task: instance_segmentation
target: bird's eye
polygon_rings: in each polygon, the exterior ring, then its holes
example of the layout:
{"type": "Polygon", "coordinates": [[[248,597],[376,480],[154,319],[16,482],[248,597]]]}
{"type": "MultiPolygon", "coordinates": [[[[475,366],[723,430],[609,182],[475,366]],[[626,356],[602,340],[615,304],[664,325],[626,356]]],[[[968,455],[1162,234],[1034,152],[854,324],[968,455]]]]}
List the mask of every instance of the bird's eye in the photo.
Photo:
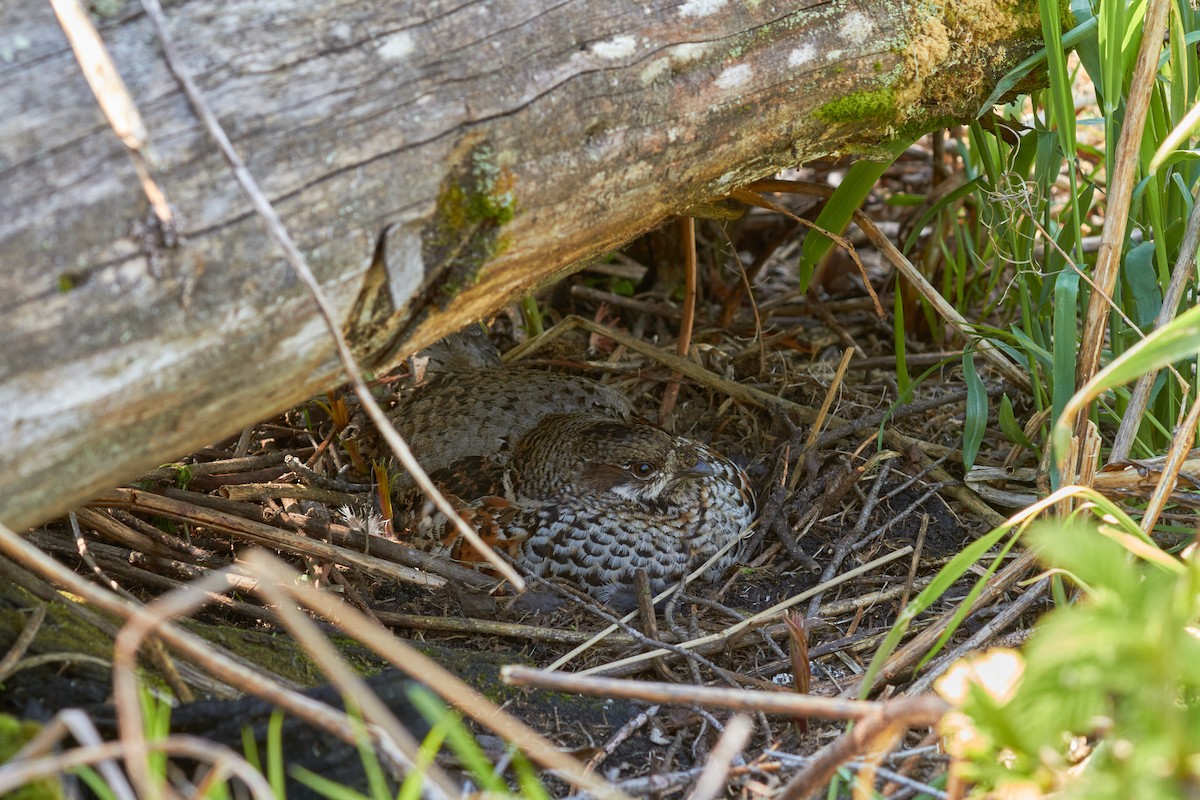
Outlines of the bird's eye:
{"type": "Polygon", "coordinates": [[[636,477],[644,479],[651,477],[658,471],[653,463],[644,461],[634,463],[630,468],[632,472],[636,477]]]}

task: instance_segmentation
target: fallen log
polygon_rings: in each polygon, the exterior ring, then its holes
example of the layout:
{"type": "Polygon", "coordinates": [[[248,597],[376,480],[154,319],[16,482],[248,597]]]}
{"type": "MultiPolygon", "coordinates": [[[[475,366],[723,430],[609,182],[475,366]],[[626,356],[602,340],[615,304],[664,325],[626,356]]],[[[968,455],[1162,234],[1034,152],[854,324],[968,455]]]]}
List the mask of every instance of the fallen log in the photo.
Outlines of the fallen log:
{"type": "MultiPolygon", "coordinates": [[[[458,5],[317,0],[179,0],[167,10],[180,58],[319,277],[365,367],[384,366],[679,214],[780,168],[830,153],[866,152],[891,139],[971,117],[998,77],[1041,43],[1035,5],[1015,2],[730,3],[721,0],[590,3],[507,0],[458,5]]],[[[145,122],[151,145],[148,168],[176,214],[174,230],[159,225],[124,146],[101,113],[49,3],[7,3],[0,8],[0,309],[4,333],[0,375],[0,520],[19,529],[58,514],[101,489],[280,411],[344,380],[329,337],[306,293],[267,236],[168,68],[153,28],[136,2],[95,2],[93,19],[145,122]]]]}

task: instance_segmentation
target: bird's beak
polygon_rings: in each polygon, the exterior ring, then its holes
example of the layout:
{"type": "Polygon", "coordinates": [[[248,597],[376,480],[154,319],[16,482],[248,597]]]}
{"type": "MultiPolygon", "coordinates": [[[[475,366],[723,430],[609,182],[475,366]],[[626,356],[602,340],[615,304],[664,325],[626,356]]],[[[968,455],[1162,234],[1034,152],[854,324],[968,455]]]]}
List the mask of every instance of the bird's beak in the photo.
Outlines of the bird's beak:
{"type": "Polygon", "coordinates": [[[715,474],[712,465],[700,457],[692,466],[685,470],[683,474],[688,477],[699,478],[711,477],[715,474]]]}

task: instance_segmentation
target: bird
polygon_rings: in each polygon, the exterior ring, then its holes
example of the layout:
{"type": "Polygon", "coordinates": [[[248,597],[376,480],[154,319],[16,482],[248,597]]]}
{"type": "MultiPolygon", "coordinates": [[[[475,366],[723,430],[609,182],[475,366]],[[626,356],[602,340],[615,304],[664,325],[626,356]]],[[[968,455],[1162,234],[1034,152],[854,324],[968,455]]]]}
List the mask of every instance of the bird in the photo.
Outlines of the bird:
{"type": "MultiPolygon", "coordinates": [[[[644,569],[654,592],[667,588],[741,536],[756,514],[755,494],[743,469],[707,445],[671,434],[636,416],[629,400],[615,388],[582,377],[504,364],[482,328],[474,325],[435,344],[419,356],[427,364],[424,378],[399,396],[390,417],[432,479],[465,521],[479,531],[485,541],[532,575],[568,581],[600,601],[625,606],[631,598],[635,572],[644,569]]],[[[408,481],[400,481],[399,530],[408,532],[416,545],[480,567],[484,560],[408,481]]],[[[714,581],[738,558],[737,548],[732,547],[703,573],[714,581]]]]}
{"type": "MultiPolygon", "coordinates": [[[[644,569],[655,594],[674,584],[728,544],[738,540],[756,513],[755,495],[743,469],[705,444],[673,435],[645,421],[587,410],[544,415],[505,454],[464,458],[430,474],[440,488],[451,496],[463,519],[476,528],[484,540],[534,576],[565,579],[601,602],[623,606],[631,604],[635,571],[644,569]]],[[[480,560],[445,519],[432,514],[416,526],[453,557],[474,563],[480,560]]],[[[732,565],[739,554],[733,546],[706,570],[703,577],[714,581],[732,565]]]]}

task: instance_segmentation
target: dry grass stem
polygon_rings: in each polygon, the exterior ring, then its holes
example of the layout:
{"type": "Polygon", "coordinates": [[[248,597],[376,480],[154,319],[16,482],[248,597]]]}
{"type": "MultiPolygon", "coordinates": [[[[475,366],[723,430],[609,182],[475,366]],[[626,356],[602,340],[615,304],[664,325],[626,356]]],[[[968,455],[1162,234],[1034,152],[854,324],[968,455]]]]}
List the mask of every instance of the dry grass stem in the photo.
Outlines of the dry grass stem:
{"type": "Polygon", "coordinates": [[[920,695],[931,690],[935,680],[941,675],[957,660],[986,647],[1009,626],[1015,623],[1043,598],[1049,586],[1049,578],[1043,578],[1028,588],[1013,602],[1005,605],[1001,610],[964,641],[932,663],[924,670],[921,676],[905,689],[904,694],[912,696],[920,695]]]}
{"type": "Polygon", "coordinates": [[[167,229],[174,227],[174,216],[166,197],[149,172],[146,130],[136,106],[87,12],[78,0],[51,0],[51,5],[70,43],[83,75],[97,100],[108,123],[128,150],[143,190],[161,224],[167,229]]]}
{"type": "Polygon", "coordinates": [[[1143,33],[1126,100],[1125,120],[1112,159],[1113,171],[1109,178],[1103,229],[1095,266],[1091,273],[1097,289],[1091,294],[1082,330],[1076,380],[1077,387],[1085,384],[1097,371],[1104,342],[1111,299],[1121,267],[1123,245],[1128,224],[1130,203],[1137,179],[1137,171],[1150,98],[1157,78],[1158,62],[1171,4],[1168,0],[1148,0],[1145,12],[1143,33]]]}
{"type": "Polygon", "coordinates": [[[328,620],[336,620],[337,625],[359,641],[369,646],[401,671],[426,685],[458,710],[522,749],[532,761],[558,773],[562,778],[601,797],[625,799],[624,795],[599,777],[589,774],[577,760],[559,750],[550,742],[507,713],[438,664],[371,621],[364,615],[326,593],[295,584],[292,572],[276,559],[263,551],[256,551],[247,555],[246,560],[251,569],[285,589],[292,598],[328,620]]]}
{"type": "Polygon", "coordinates": [[[759,185],[764,182],[760,181],[746,187],[734,190],[729,196],[748,205],[762,207],[783,215],[803,225],[824,235],[837,244],[850,256],[858,269],[865,290],[871,299],[877,316],[882,320],[886,315],[859,256],[852,243],[844,236],[824,229],[812,222],[796,215],[789,210],[769,200],[758,193],[759,185]]]}
{"type": "MultiPolygon", "coordinates": [[[[376,610],[375,614],[384,625],[414,630],[438,631],[446,633],[471,634],[506,637],[521,640],[548,642],[562,644],[579,644],[591,639],[595,635],[588,631],[570,630],[540,625],[530,625],[467,617],[439,617],[420,614],[409,614],[376,610]]],[[[608,644],[616,646],[627,646],[634,643],[634,639],[626,634],[614,633],[607,637],[608,644]]]]}
{"type": "Polygon", "coordinates": [[[383,579],[434,587],[445,585],[444,579],[375,557],[268,525],[217,511],[189,505],[165,496],[130,488],[120,488],[103,494],[93,501],[93,505],[104,507],[112,506],[134,508],[166,516],[200,523],[260,546],[285,549],[297,553],[346,565],[383,579]]]}
{"type": "MultiPolygon", "coordinates": [[[[685,284],[681,318],[676,346],[676,355],[681,358],[686,358],[690,349],[695,313],[697,282],[697,265],[695,219],[685,216],[677,219],[677,227],[684,257],[685,284]]],[[[682,375],[677,370],[671,376],[664,391],[659,409],[658,422],[664,426],[674,410],[677,401],[682,375]]]]}
{"type": "MultiPolygon", "coordinates": [[[[276,800],[276,796],[262,774],[232,750],[195,736],[176,734],[163,739],[145,743],[145,747],[136,748],[138,755],[143,756],[151,752],[158,752],[208,763],[218,779],[225,774],[232,774],[242,781],[257,800],[276,800]]],[[[75,748],[56,755],[21,762],[9,761],[0,767],[0,794],[5,794],[29,782],[62,774],[80,766],[99,764],[121,758],[127,761],[134,755],[123,740],[75,748]]],[[[138,798],[154,798],[162,795],[152,790],[149,794],[138,794],[138,798]]],[[[180,797],[177,793],[169,792],[168,797],[180,797]]]]}
{"type": "Polygon", "coordinates": [[[1175,428],[1159,480],[1150,497],[1141,520],[1141,529],[1148,534],[1153,530],[1160,516],[1171,501],[1180,478],[1180,474],[1195,441],[1197,426],[1200,422],[1200,398],[1194,400],[1183,422],[1175,428]]]}
{"type": "Polygon", "coordinates": [[[796,718],[843,720],[862,720],[888,711],[893,702],[910,713],[913,725],[934,725],[948,708],[948,703],[933,695],[926,695],[919,698],[905,698],[901,701],[861,701],[803,695],[785,691],[770,692],[586,676],[581,673],[548,672],[510,664],[502,669],[502,680],[511,685],[613,698],[623,698],[664,705],[694,705],[712,709],[723,709],[742,712],[759,712],[796,718]]]}
{"type": "MultiPolygon", "coordinates": [[[[857,685],[849,687],[843,692],[843,696],[859,696],[864,690],[868,691],[883,683],[895,682],[923,658],[945,631],[948,626],[954,622],[957,611],[952,609],[937,618],[927,627],[902,646],[888,659],[880,670],[873,686],[864,688],[857,685]]],[[[1036,564],[1036,556],[1031,552],[1026,551],[1017,555],[1009,565],[995,574],[987,583],[964,618],[968,619],[980,610],[989,606],[1028,574],[1036,564]]]]}
{"type": "MultiPolygon", "coordinates": [[[[711,642],[724,641],[747,629],[755,627],[783,611],[807,599],[815,594],[826,590],[897,559],[905,557],[912,552],[912,547],[904,547],[846,572],[833,579],[794,596],[717,633],[680,643],[677,647],[683,649],[692,649],[711,642]]],[[[589,668],[575,674],[582,675],[589,675],[637,663],[667,654],[666,650],[659,649],[589,668]]]]}
{"type": "Polygon", "coordinates": [[[21,661],[40,629],[46,617],[46,606],[42,604],[34,607],[29,619],[15,641],[0,661],[0,683],[6,680],[16,669],[17,664],[21,661]]]}
{"type": "MultiPolygon", "coordinates": [[[[1200,246],[1200,204],[1194,199],[1176,261],[1172,270],[1170,280],[1154,324],[1155,329],[1161,328],[1175,317],[1189,280],[1195,271],[1195,259],[1200,246]]],[[[1131,394],[1109,454],[1108,465],[1124,462],[1128,457],[1143,419],[1158,372],[1154,371],[1139,377],[1131,394]]]]}
{"type": "Polygon", "coordinates": [[[802,452],[811,450],[815,445],[822,430],[823,430],[833,402],[839,391],[854,353],[852,349],[843,350],[842,357],[827,388],[823,401],[811,426],[803,447],[802,452]]]}
{"type": "Polygon", "coordinates": [[[686,800],[711,800],[725,794],[727,786],[726,781],[734,760],[740,755],[745,748],[753,731],[753,724],[750,717],[740,714],[730,719],[720,737],[711,754],[708,762],[692,790],[687,796],[686,800]]]}

